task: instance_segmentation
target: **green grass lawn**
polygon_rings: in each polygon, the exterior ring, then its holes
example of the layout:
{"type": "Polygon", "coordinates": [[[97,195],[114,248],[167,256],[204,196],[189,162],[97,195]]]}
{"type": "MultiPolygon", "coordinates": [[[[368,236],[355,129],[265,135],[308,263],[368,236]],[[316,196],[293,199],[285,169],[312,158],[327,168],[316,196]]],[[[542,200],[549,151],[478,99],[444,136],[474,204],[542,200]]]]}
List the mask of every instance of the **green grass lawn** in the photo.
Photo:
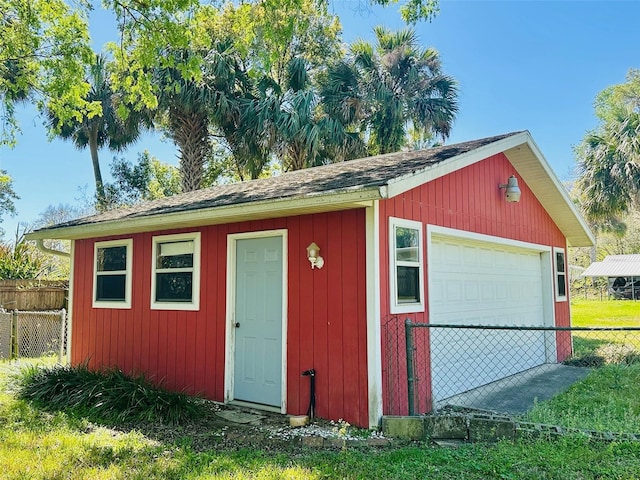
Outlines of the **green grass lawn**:
{"type": "Polygon", "coordinates": [[[417,443],[393,448],[330,450],[261,448],[257,449],[239,448],[225,449],[213,443],[210,449],[194,449],[188,437],[167,443],[143,435],[140,429],[119,429],[101,427],[63,412],[46,412],[23,400],[17,398],[8,376],[10,365],[0,361],[0,478],[5,479],[324,479],[556,479],[640,479],[640,443],[595,443],[581,437],[570,437],[552,441],[540,440],[504,442],[494,445],[467,445],[454,449],[436,447],[426,443],[417,443]]]}
{"type": "Polygon", "coordinates": [[[620,300],[609,300],[601,301],[576,299],[571,301],[572,325],[580,327],[602,326],[605,327],[640,327],[640,301],[620,300]]]}
{"type": "MultiPolygon", "coordinates": [[[[577,331],[573,334],[574,357],[599,357],[604,365],[600,368],[595,368],[586,379],[573,385],[565,392],[546,402],[537,405],[526,416],[529,421],[580,429],[632,433],[640,433],[640,331],[601,331],[597,332],[577,331]]],[[[640,302],[623,300],[605,301],[574,300],[571,305],[572,315],[572,325],[580,327],[640,327],[640,302]]]]}
{"type": "Polygon", "coordinates": [[[629,433],[640,433],[640,363],[628,366],[620,365],[607,365],[593,370],[587,378],[573,385],[566,391],[548,401],[536,405],[526,416],[528,421],[565,427],[606,432],[629,433]]]}
{"type": "MultiPolygon", "coordinates": [[[[572,325],[576,327],[609,327],[640,328],[640,301],[620,300],[607,300],[603,301],[591,300],[571,300],[572,325]]],[[[591,354],[597,354],[598,349],[602,350],[608,343],[615,352],[618,348],[637,350],[640,356],[640,331],[596,332],[584,332],[576,331],[574,335],[574,353],[579,356],[591,354]]]]}
{"type": "MultiPolygon", "coordinates": [[[[350,448],[338,451],[297,448],[225,448],[215,443],[209,448],[194,448],[189,437],[168,442],[145,436],[140,429],[105,428],[62,411],[46,412],[14,395],[9,378],[10,364],[0,361],[0,479],[334,479],[577,479],[640,479],[640,443],[612,442],[597,443],[579,435],[552,440],[547,439],[507,441],[492,445],[465,445],[456,449],[442,448],[426,443],[417,443],[378,449],[350,448]]],[[[584,380],[550,401],[537,405],[527,418],[532,421],[584,429],[640,433],[640,364],[627,365],[609,365],[596,369],[584,380]]],[[[640,302],[622,301],[573,301],[572,306],[573,324],[577,326],[640,326],[640,302]]],[[[586,353],[595,352],[603,343],[618,340],[606,336],[574,338],[574,344],[586,353]]]]}

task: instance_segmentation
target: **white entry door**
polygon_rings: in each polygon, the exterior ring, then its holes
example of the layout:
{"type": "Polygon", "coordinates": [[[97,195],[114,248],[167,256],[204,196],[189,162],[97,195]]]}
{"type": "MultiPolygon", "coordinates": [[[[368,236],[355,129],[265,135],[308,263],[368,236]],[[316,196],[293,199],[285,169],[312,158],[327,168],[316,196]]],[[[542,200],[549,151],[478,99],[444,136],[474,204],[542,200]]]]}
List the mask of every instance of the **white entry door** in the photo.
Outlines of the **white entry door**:
{"type": "Polygon", "coordinates": [[[240,239],[236,240],[235,264],[235,313],[234,381],[233,396],[235,400],[280,407],[282,403],[283,327],[283,237],[279,236],[240,239]]]}
{"type": "MultiPolygon", "coordinates": [[[[433,235],[429,255],[430,288],[429,292],[430,324],[456,325],[541,326],[545,325],[543,285],[543,258],[540,251],[512,247],[490,242],[472,241],[462,238],[433,235]]],[[[545,333],[540,331],[516,331],[472,329],[432,328],[430,332],[432,387],[433,400],[438,401],[539,365],[546,362],[545,333]]]]}

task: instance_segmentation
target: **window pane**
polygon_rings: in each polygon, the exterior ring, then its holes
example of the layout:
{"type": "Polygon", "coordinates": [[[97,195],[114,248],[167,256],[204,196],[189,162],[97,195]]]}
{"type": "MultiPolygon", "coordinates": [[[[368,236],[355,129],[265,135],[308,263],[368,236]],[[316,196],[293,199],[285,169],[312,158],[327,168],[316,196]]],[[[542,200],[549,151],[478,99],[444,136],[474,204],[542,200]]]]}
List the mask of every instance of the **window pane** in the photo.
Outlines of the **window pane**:
{"type": "Polygon", "coordinates": [[[158,257],[157,264],[156,268],[160,269],[175,268],[189,268],[193,267],[193,255],[180,255],[178,256],[158,257]]]}
{"type": "Polygon", "coordinates": [[[415,267],[397,266],[397,291],[398,299],[397,297],[398,304],[409,303],[420,303],[419,282],[419,268],[415,267]]]}
{"type": "Polygon", "coordinates": [[[160,269],[171,268],[189,268],[193,267],[193,263],[194,241],[185,241],[183,242],[175,242],[158,244],[157,250],[158,254],[157,259],[156,268],[160,269]]]}
{"type": "Polygon", "coordinates": [[[126,275],[99,275],[96,279],[96,301],[125,301],[125,293],[126,275]]]}
{"type": "Polygon", "coordinates": [[[181,241],[179,242],[162,243],[158,245],[158,256],[175,256],[189,254],[194,254],[194,241],[181,241]]]}
{"type": "Polygon", "coordinates": [[[401,261],[412,261],[419,262],[419,257],[418,246],[419,240],[419,231],[415,229],[403,227],[396,227],[395,233],[396,237],[396,260],[401,261]]]}
{"type": "Polygon", "coordinates": [[[127,246],[117,246],[113,247],[97,248],[97,272],[114,271],[122,271],[126,270],[126,256],[127,246]]]}
{"type": "Polygon", "coordinates": [[[190,272],[182,272],[178,273],[160,273],[156,274],[156,301],[161,302],[191,302],[192,298],[192,280],[193,274],[190,272]]]}
{"type": "Polygon", "coordinates": [[[562,297],[566,296],[566,281],[565,283],[566,275],[562,274],[557,275],[558,293],[558,297],[562,297]]]}
{"type": "Polygon", "coordinates": [[[558,273],[559,272],[565,273],[565,269],[564,252],[556,252],[556,267],[558,273]]]}

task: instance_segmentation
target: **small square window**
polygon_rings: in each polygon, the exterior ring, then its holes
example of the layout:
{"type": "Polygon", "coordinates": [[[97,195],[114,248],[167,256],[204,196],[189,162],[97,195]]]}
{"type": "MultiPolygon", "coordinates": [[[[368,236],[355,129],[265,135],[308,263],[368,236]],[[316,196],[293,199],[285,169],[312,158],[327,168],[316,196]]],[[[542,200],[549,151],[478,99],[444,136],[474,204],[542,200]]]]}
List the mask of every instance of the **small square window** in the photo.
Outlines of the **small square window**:
{"type": "Polygon", "coordinates": [[[151,308],[156,309],[189,310],[197,310],[199,305],[200,233],[193,233],[158,237],[153,238],[153,254],[152,291],[151,308]]]}
{"type": "Polygon", "coordinates": [[[422,223],[390,217],[390,273],[391,313],[406,313],[424,311],[423,288],[422,245],[422,223]]]}
{"type": "Polygon", "coordinates": [[[562,249],[554,248],[554,266],[556,290],[556,301],[567,301],[567,277],[566,272],[565,251],[562,249]]]}
{"type": "Polygon", "coordinates": [[[132,239],[103,242],[96,242],[94,249],[94,275],[93,306],[97,308],[131,308],[132,239]]]}

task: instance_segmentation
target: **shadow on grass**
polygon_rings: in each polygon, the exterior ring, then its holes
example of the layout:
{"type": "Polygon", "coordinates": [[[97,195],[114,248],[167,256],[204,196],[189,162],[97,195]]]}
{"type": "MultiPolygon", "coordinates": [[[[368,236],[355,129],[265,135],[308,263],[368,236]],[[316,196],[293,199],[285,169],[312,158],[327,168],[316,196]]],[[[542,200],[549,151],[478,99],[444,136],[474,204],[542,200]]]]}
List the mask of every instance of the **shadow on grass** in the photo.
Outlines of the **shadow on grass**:
{"type": "Polygon", "coordinates": [[[573,339],[573,346],[574,354],[562,363],[566,365],[573,366],[594,368],[601,367],[608,364],[619,365],[634,365],[640,363],[640,351],[633,344],[613,342],[607,339],[593,338],[585,338],[574,334],[573,339]]]}

